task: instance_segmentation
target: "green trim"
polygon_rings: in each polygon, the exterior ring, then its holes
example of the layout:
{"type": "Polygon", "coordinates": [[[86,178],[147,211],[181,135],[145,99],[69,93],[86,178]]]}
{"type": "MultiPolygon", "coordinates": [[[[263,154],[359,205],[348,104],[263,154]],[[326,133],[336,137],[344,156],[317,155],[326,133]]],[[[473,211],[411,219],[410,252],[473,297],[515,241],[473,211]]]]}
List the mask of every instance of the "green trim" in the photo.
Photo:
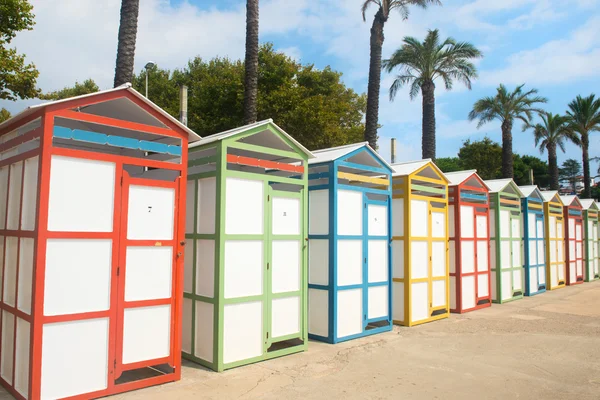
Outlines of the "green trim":
{"type": "Polygon", "coordinates": [[[200,240],[215,240],[217,236],[218,235],[212,234],[186,234],[186,238],[200,240]]]}
{"type": "Polygon", "coordinates": [[[411,189],[423,191],[438,194],[445,194],[448,192],[444,189],[442,189],[425,186],[420,185],[416,184],[411,184],[411,189]]]}
{"type": "Polygon", "coordinates": [[[224,265],[225,231],[225,206],[226,186],[225,182],[227,171],[226,149],[222,141],[217,149],[218,162],[217,165],[217,174],[216,191],[217,195],[216,204],[216,215],[218,218],[215,224],[215,233],[217,233],[217,237],[215,241],[215,290],[214,295],[218,302],[214,310],[213,341],[213,363],[217,371],[223,371],[224,367],[223,358],[224,306],[224,265]]]}
{"type": "Polygon", "coordinates": [[[216,177],[216,171],[208,171],[210,172],[205,172],[194,174],[188,175],[188,180],[194,180],[208,178],[212,177],[216,177]]]}
{"type": "Polygon", "coordinates": [[[305,178],[307,175],[305,172],[303,175],[303,179],[289,178],[281,177],[273,175],[269,175],[257,173],[236,171],[227,170],[226,175],[227,177],[243,179],[247,179],[280,183],[283,183],[296,185],[303,186],[305,178]]]}
{"type": "Polygon", "coordinates": [[[269,148],[267,149],[261,146],[244,143],[237,141],[228,144],[228,147],[238,149],[261,153],[275,155],[295,159],[301,162],[302,158],[295,152],[269,148]]]}
{"type": "Polygon", "coordinates": [[[212,163],[216,163],[218,158],[215,154],[214,156],[210,156],[192,160],[188,162],[188,168],[191,167],[208,164],[212,163]]]}
{"type": "Polygon", "coordinates": [[[212,304],[216,304],[216,299],[193,293],[184,293],[184,298],[190,299],[195,301],[199,301],[212,304]]]}

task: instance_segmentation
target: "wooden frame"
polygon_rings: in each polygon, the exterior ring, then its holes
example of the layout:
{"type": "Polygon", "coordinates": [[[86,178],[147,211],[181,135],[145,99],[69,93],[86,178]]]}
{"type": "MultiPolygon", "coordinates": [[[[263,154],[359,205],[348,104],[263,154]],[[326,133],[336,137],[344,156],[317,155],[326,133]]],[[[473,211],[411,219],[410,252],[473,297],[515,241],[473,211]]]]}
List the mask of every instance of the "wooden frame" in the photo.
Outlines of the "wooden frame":
{"type": "Polygon", "coordinates": [[[563,209],[563,213],[565,221],[565,246],[566,278],[566,285],[570,286],[583,283],[585,274],[584,270],[583,253],[584,235],[582,206],[577,196],[561,196],[564,205],[563,209]],[[573,225],[573,231],[571,228],[573,225]]]}
{"type": "Polygon", "coordinates": [[[536,186],[522,186],[520,188],[524,195],[521,200],[522,213],[523,217],[522,221],[523,243],[523,256],[525,280],[525,296],[532,296],[546,292],[546,259],[545,238],[543,196],[536,186]],[[535,223],[532,227],[530,219],[531,217],[535,223]]]}
{"type": "Polygon", "coordinates": [[[582,199],[581,201],[583,208],[583,219],[585,235],[584,250],[585,281],[588,282],[594,281],[600,279],[600,261],[598,235],[599,231],[599,218],[600,208],[594,200],[590,199],[582,199]]]}
{"type": "Polygon", "coordinates": [[[547,290],[553,290],[565,287],[566,281],[565,248],[565,222],[563,212],[563,203],[557,191],[544,191],[542,194],[544,198],[545,231],[546,233],[545,239],[546,253],[546,274],[547,290]]]}

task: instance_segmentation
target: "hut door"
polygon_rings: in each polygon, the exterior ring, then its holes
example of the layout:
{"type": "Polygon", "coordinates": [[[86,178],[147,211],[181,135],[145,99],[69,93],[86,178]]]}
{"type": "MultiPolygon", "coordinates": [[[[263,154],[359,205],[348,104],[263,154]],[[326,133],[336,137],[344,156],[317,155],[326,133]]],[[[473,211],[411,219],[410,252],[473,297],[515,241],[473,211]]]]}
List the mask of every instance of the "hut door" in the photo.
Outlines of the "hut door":
{"type": "Polygon", "coordinates": [[[512,288],[511,297],[523,294],[523,263],[521,255],[521,244],[522,240],[521,225],[521,220],[522,216],[518,212],[510,211],[511,233],[510,235],[511,239],[511,255],[510,264],[512,272],[512,282],[511,286],[512,288]]]}
{"type": "Polygon", "coordinates": [[[581,282],[584,280],[583,253],[583,230],[582,219],[577,219],[575,222],[575,255],[576,277],[576,282],[581,282]]]}
{"type": "Polygon", "coordinates": [[[173,364],[173,353],[176,274],[176,267],[179,256],[175,230],[176,225],[179,178],[174,182],[132,178],[124,171],[122,190],[121,219],[119,253],[116,350],[116,359],[114,360],[115,378],[119,378],[124,371],[165,364],[173,364]]]}
{"type": "Polygon", "coordinates": [[[544,219],[543,214],[536,213],[535,216],[536,225],[535,236],[536,240],[535,242],[536,246],[533,249],[530,245],[530,251],[537,251],[537,266],[536,270],[537,274],[537,286],[535,291],[541,290],[546,288],[546,275],[544,265],[545,267],[545,260],[544,237],[544,219]]]}
{"type": "Polygon", "coordinates": [[[269,186],[267,201],[270,211],[270,237],[268,245],[267,265],[266,316],[265,320],[266,334],[265,351],[274,351],[296,345],[302,340],[302,314],[306,312],[302,290],[302,282],[304,278],[302,274],[302,253],[306,244],[303,235],[304,229],[303,220],[304,208],[302,202],[304,191],[290,192],[274,190],[269,186]]]}
{"type": "Polygon", "coordinates": [[[487,209],[475,208],[475,215],[476,241],[475,252],[477,273],[476,286],[476,306],[490,302],[490,273],[489,250],[490,245],[488,224],[489,220],[489,214],[487,209]]]}
{"type": "Polygon", "coordinates": [[[431,238],[430,258],[431,262],[429,289],[430,297],[430,311],[429,316],[432,317],[448,312],[448,294],[447,289],[448,281],[447,248],[448,244],[447,219],[447,207],[445,203],[429,202],[429,214],[431,238]]]}
{"type": "Polygon", "coordinates": [[[367,194],[364,194],[364,219],[367,229],[363,233],[363,252],[365,256],[363,264],[363,296],[364,330],[380,327],[382,322],[389,320],[389,292],[390,288],[389,277],[389,245],[390,240],[388,231],[389,227],[389,199],[383,200],[375,200],[369,199],[367,194]]]}
{"type": "Polygon", "coordinates": [[[600,277],[600,268],[598,256],[599,256],[598,249],[598,222],[593,222],[589,231],[589,236],[591,239],[591,249],[589,253],[589,259],[590,257],[589,265],[590,270],[591,268],[590,279],[596,279],[600,277]]]}

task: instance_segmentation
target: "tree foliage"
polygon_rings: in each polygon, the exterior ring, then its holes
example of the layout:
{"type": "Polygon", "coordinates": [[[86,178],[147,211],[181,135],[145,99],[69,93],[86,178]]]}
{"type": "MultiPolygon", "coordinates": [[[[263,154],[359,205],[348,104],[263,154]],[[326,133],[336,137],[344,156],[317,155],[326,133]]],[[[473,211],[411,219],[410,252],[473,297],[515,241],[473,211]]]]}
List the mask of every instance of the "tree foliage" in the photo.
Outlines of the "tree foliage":
{"type": "Polygon", "coordinates": [[[3,0],[0,4],[0,99],[12,100],[32,98],[37,96],[39,92],[37,88],[37,80],[39,73],[33,63],[26,63],[25,54],[19,54],[15,48],[9,47],[11,42],[19,31],[28,30],[32,30],[34,23],[34,15],[32,12],[33,6],[26,0],[3,0]]]}
{"type": "Polygon", "coordinates": [[[0,109],[0,123],[1,123],[11,118],[11,113],[7,110],[5,108],[1,108],[3,109],[0,109]]]}
{"type": "Polygon", "coordinates": [[[581,163],[574,159],[566,159],[559,170],[559,176],[561,180],[566,181],[570,184],[574,192],[576,188],[577,177],[580,176],[582,170],[581,163]]]}
{"type": "Polygon", "coordinates": [[[437,158],[435,163],[441,171],[445,173],[450,172],[460,171],[464,169],[462,166],[461,161],[458,157],[444,157],[442,158],[437,158]]]}
{"type": "Polygon", "coordinates": [[[497,143],[493,141],[490,138],[486,137],[479,141],[474,141],[466,140],[458,153],[459,158],[462,166],[465,170],[473,169],[477,170],[482,179],[495,179],[501,176],[502,160],[502,147],[497,143]]]}
{"type": "Polygon", "coordinates": [[[548,188],[550,184],[550,176],[548,167],[548,163],[537,157],[525,155],[514,154],[514,179],[517,185],[531,185],[530,176],[530,170],[533,170],[534,180],[534,184],[544,189],[548,188]]]}
{"type": "Polygon", "coordinates": [[[62,89],[55,91],[39,95],[39,99],[50,100],[58,100],[78,96],[96,92],[100,90],[97,84],[90,78],[80,83],[76,81],[75,85],[72,87],[66,87],[62,89]]]}
{"type": "MultiPolygon", "coordinates": [[[[271,119],[311,150],[361,141],[364,130],[363,119],[366,107],[366,98],[345,86],[341,80],[341,74],[328,67],[321,70],[310,64],[303,66],[283,54],[274,50],[271,44],[262,45],[259,54],[258,99],[258,120],[271,119]]],[[[185,68],[170,71],[154,67],[149,72],[149,98],[173,116],[179,116],[179,85],[184,84],[188,86],[188,126],[203,137],[243,125],[244,71],[244,62],[220,57],[207,61],[197,57],[190,60],[185,68]]],[[[145,87],[145,69],[134,77],[132,84],[138,90],[143,92],[145,87]]]]}

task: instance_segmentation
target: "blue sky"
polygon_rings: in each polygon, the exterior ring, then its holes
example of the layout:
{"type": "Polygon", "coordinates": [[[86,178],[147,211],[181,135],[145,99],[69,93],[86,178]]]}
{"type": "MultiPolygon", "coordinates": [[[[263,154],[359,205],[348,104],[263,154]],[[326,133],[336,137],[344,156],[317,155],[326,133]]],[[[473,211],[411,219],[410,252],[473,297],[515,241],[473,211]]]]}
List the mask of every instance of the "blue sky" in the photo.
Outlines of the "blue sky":
{"type": "MultiPolygon", "coordinates": [[[[444,6],[423,11],[414,8],[408,21],[402,21],[399,14],[392,15],[385,29],[384,59],[400,46],[404,36],[425,37],[428,29],[440,29],[442,36],[451,36],[460,41],[470,41],[481,49],[485,56],[478,64],[480,75],[471,92],[457,83],[453,92],[446,92],[440,83],[436,91],[438,148],[438,157],[454,156],[465,139],[477,140],[487,135],[497,141],[501,140],[499,123],[491,123],[479,129],[467,120],[467,115],[476,99],[493,94],[498,84],[505,83],[510,89],[521,83],[536,88],[550,100],[545,109],[554,112],[564,112],[568,102],[578,94],[600,93],[600,0],[443,0],[444,6]]],[[[104,89],[112,85],[120,0],[61,0],[60,7],[46,0],[32,0],[37,24],[34,31],[22,33],[12,42],[36,64],[41,73],[39,84],[45,90],[54,90],[91,77],[104,89]]],[[[375,9],[370,10],[364,23],[359,11],[362,0],[261,0],[260,40],[273,42],[276,48],[305,63],[312,63],[321,68],[329,65],[342,72],[345,83],[361,93],[367,90],[369,46],[369,31],[375,9]]],[[[136,66],[137,71],[149,60],[156,61],[162,68],[182,67],[189,58],[198,55],[209,59],[215,55],[243,58],[245,2],[238,0],[141,0],[136,66]]],[[[380,152],[389,159],[389,139],[398,138],[399,160],[410,160],[420,158],[421,97],[411,102],[406,91],[400,92],[394,102],[388,101],[388,89],[394,76],[383,73],[382,80],[380,124],[380,152]]],[[[540,156],[530,132],[522,133],[518,123],[513,132],[515,151],[540,156]]],[[[0,106],[16,112],[36,100],[13,102],[0,101],[0,106]]],[[[570,144],[566,154],[559,155],[560,162],[567,158],[580,159],[580,151],[570,144]]],[[[600,155],[600,133],[591,141],[591,156],[600,155]]]]}

